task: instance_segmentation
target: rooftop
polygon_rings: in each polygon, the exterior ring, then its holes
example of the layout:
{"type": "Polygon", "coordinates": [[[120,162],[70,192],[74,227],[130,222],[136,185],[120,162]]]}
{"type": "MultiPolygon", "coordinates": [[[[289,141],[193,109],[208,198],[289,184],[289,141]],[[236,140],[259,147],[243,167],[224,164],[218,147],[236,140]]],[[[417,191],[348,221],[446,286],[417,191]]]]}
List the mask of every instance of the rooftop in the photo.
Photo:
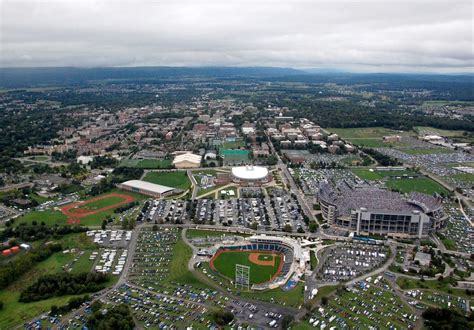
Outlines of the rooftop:
{"type": "Polygon", "coordinates": [[[131,180],[124,182],[121,184],[132,188],[141,189],[153,192],[162,194],[176,189],[171,187],[170,187],[152,183],[140,180],[131,180]]]}

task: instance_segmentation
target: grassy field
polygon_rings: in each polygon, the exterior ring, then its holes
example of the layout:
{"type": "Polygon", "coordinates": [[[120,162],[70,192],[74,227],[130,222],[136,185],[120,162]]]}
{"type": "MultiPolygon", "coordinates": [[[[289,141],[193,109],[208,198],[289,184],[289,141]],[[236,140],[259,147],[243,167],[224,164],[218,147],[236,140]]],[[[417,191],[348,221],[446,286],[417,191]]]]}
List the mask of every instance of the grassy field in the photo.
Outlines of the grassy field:
{"type": "Polygon", "coordinates": [[[50,209],[42,211],[33,211],[26,214],[20,217],[15,220],[15,224],[25,223],[30,225],[34,220],[39,224],[42,222],[49,226],[58,225],[65,225],[67,221],[67,217],[60,211],[57,211],[50,209]]]}
{"type": "Polygon", "coordinates": [[[82,206],[79,206],[80,209],[92,210],[96,210],[101,208],[110,206],[121,202],[125,200],[119,197],[111,196],[106,198],[105,198],[88,203],[82,206]]]}
{"type": "Polygon", "coordinates": [[[152,182],[153,183],[175,188],[186,190],[192,185],[187,175],[186,171],[174,171],[170,172],[148,172],[144,178],[144,181],[152,182]]]}
{"type": "Polygon", "coordinates": [[[204,230],[202,229],[188,229],[186,233],[186,237],[190,238],[211,237],[219,237],[223,235],[223,234],[228,235],[236,235],[245,237],[250,235],[242,234],[236,234],[223,231],[204,230]]]}
{"type": "Polygon", "coordinates": [[[396,282],[399,287],[405,290],[414,289],[427,289],[435,291],[438,291],[458,296],[466,298],[472,298],[466,292],[465,290],[461,289],[453,289],[449,287],[449,283],[446,279],[442,281],[436,280],[428,280],[422,281],[403,277],[399,277],[396,282]]]}
{"type": "Polygon", "coordinates": [[[424,177],[410,179],[406,178],[398,179],[390,179],[386,181],[386,185],[389,189],[398,191],[403,193],[418,192],[424,193],[430,195],[436,192],[436,193],[448,195],[449,191],[439,184],[429,178],[424,177]]]}
{"type": "Polygon", "coordinates": [[[465,131],[459,130],[447,130],[429,127],[418,126],[413,129],[420,134],[434,134],[439,135],[445,137],[451,137],[462,136],[464,132],[465,131]]]}
{"type": "Polygon", "coordinates": [[[168,159],[161,160],[153,159],[145,159],[141,160],[133,159],[125,159],[120,162],[120,167],[131,167],[135,168],[152,169],[168,169],[173,167],[172,162],[172,160],[168,159]]]}
{"type": "MultiPolygon", "coordinates": [[[[36,265],[26,273],[21,276],[12,284],[5,289],[0,291],[0,300],[4,305],[2,310],[0,310],[0,329],[10,329],[17,325],[20,325],[38,315],[44,312],[49,311],[52,305],[63,305],[67,303],[70,298],[76,296],[71,296],[57,297],[30,303],[21,303],[18,301],[21,291],[30,285],[42,275],[51,274],[63,271],[63,266],[71,262],[74,258],[76,254],[59,252],[52,255],[52,256],[36,265]]],[[[73,234],[65,236],[59,240],[62,244],[64,249],[76,248],[83,250],[87,250],[87,255],[92,250],[96,248],[94,244],[83,234],[73,234]]],[[[75,265],[74,272],[78,272],[87,269],[86,265],[79,260],[75,265]]]]}
{"type": "MultiPolygon", "coordinates": [[[[42,222],[49,226],[58,225],[67,225],[67,217],[59,210],[47,209],[43,211],[32,211],[14,220],[16,224],[24,223],[31,224],[34,220],[39,224],[42,222]]],[[[103,220],[110,216],[114,215],[114,209],[110,209],[99,213],[85,217],[80,219],[80,224],[87,226],[100,226],[103,220]]],[[[109,198],[96,201],[84,206],[88,210],[96,209],[122,201],[122,199],[115,200],[116,197],[109,198]]],[[[111,191],[98,196],[105,195],[112,193],[117,193],[129,195],[135,198],[136,202],[145,199],[145,196],[131,192],[114,189],[111,191]]],[[[93,198],[98,197],[94,196],[93,198]]]]}
{"type": "Polygon", "coordinates": [[[389,129],[381,127],[368,127],[366,128],[329,128],[327,129],[329,132],[338,134],[341,137],[347,139],[362,138],[380,138],[380,140],[383,136],[392,135],[410,135],[410,132],[402,132],[389,129]]]}
{"type": "Polygon", "coordinates": [[[383,141],[383,136],[396,135],[400,135],[404,136],[413,135],[415,134],[412,132],[397,131],[381,127],[369,127],[367,128],[328,128],[329,132],[338,134],[342,138],[350,141],[354,144],[359,146],[372,147],[384,147],[396,145],[401,146],[405,144],[398,142],[387,143],[383,141]]]}
{"type": "MultiPolygon", "coordinates": [[[[230,197],[232,198],[236,198],[237,196],[237,192],[238,188],[236,187],[229,187],[223,190],[223,191],[230,192],[228,191],[233,191],[234,193],[234,195],[230,197]]],[[[219,198],[225,198],[229,197],[226,195],[222,195],[222,190],[220,191],[219,192],[219,198]]]]}
{"type": "Polygon", "coordinates": [[[460,174],[451,175],[450,178],[451,178],[458,181],[468,183],[473,183],[474,181],[474,174],[464,173],[458,173],[460,174]]]}
{"type": "Polygon", "coordinates": [[[235,141],[231,142],[226,142],[222,144],[221,148],[224,149],[236,149],[240,148],[245,147],[245,142],[243,141],[235,141]]]}
{"type": "Polygon", "coordinates": [[[394,176],[401,176],[406,175],[408,176],[413,175],[417,175],[417,173],[413,171],[409,170],[405,170],[383,171],[378,171],[374,169],[373,170],[366,168],[354,168],[353,167],[352,172],[360,178],[366,180],[381,180],[387,177],[394,176]]]}
{"type": "MultiPolygon", "coordinates": [[[[214,261],[214,266],[218,272],[227,278],[232,280],[235,279],[235,265],[239,264],[251,267],[250,272],[250,283],[252,284],[268,282],[277,271],[281,260],[281,256],[274,256],[275,260],[274,266],[265,266],[252,263],[249,259],[250,252],[222,252],[214,261]]],[[[271,253],[259,252],[259,253],[271,256],[271,253]]]]}

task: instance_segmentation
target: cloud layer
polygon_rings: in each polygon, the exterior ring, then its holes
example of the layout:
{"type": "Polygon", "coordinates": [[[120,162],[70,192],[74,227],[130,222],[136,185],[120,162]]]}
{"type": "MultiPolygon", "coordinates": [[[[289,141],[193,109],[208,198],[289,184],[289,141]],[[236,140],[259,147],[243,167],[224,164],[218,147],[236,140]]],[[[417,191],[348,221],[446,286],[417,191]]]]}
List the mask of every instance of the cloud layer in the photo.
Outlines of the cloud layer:
{"type": "Polygon", "coordinates": [[[0,4],[0,65],[4,67],[21,66],[133,66],[152,65],[187,66],[221,65],[238,66],[280,66],[302,68],[335,68],[352,70],[385,72],[398,71],[473,72],[473,6],[471,1],[363,1],[279,1],[275,0],[163,1],[142,0],[116,1],[34,1],[2,0],[0,4]]]}

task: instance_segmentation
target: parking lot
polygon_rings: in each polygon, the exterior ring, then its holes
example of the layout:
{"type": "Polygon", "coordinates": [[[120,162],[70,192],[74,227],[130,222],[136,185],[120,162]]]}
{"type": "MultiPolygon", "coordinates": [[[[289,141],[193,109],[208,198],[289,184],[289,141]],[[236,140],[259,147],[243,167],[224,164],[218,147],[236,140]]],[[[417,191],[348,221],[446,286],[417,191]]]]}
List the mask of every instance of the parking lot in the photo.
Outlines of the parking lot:
{"type": "Polygon", "coordinates": [[[310,316],[308,321],[313,327],[322,328],[330,328],[334,327],[338,329],[350,328],[351,329],[361,328],[378,329],[382,328],[387,329],[410,329],[414,328],[417,317],[406,304],[404,304],[398,296],[392,292],[371,284],[365,281],[361,281],[334,297],[329,298],[328,304],[322,306],[310,316]]]}
{"type": "Polygon", "coordinates": [[[108,247],[119,248],[126,248],[128,245],[132,235],[132,231],[118,230],[112,230],[108,229],[106,230],[91,230],[86,232],[87,236],[93,239],[93,242],[102,246],[108,247]]]}
{"type": "Polygon", "coordinates": [[[293,231],[302,230],[306,231],[306,226],[304,222],[300,206],[295,196],[283,191],[276,193],[277,190],[272,190],[270,197],[260,198],[235,198],[223,200],[205,199],[198,199],[186,202],[179,200],[158,200],[150,201],[146,206],[144,218],[147,222],[162,223],[190,223],[251,228],[262,230],[283,230],[285,226],[290,225],[293,231]]]}
{"type": "Polygon", "coordinates": [[[317,278],[327,282],[334,282],[345,281],[358,276],[371,270],[382,264],[386,259],[388,255],[388,248],[382,246],[363,244],[365,243],[343,243],[328,247],[321,252],[321,261],[318,267],[317,278]]]}
{"type": "Polygon", "coordinates": [[[408,299],[409,304],[420,307],[427,308],[422,303],[426,303],[429,305],[435,305],[442,308],[455,309],[462,313],[466,312],[467,308],[467,300],[464,298],[450,295],[438,292],[434,292],[419,290],[409,290],[405,293],[408,299]],[[420,306],[420,302],[422,305],[420,306]]]}
{"type": "Polygon", "coordinates": [[[456,250],[469,253],[474,253],[474,231],[471,226],[469,222],[460,211],[457,207],[453,207],[453,205],[445,205],[445,211],[448,217],[448,224],[446,230],[442,232],[442,235],[449,239],[452,243],[456,250]]]}
{"type": "Polygon", "coordinates": [[[174,245],[177,241],[178,229],[167,229],[159,227],[157,231],[153,231],[149,228],[141,230],[138,236],[137,243],[129,275],[130,282],[143,287],[153,289],[159,287],[161,280],[166,277],[169,272],[169,264],[172,258],[174,245]]]}

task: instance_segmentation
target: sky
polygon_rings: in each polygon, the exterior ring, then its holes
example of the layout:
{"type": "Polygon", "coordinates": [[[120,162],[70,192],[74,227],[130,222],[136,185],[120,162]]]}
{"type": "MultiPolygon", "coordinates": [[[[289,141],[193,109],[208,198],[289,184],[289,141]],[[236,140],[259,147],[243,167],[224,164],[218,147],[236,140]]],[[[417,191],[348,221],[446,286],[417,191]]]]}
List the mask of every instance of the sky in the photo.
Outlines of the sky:
{"type": "Polygon", "coordinates": [[[342,0],[325,1],[271,0],[126,0],[62,0],[0,0],[0,67],[40,67],[75,66],[79,67],[154,66],[263,66],[332,69],[360,72],[401,72],[474,73],[473,32],[473,5],[471,1],[457,0],[399,0],[395,1],[377,0],[364,1],[342,0]]]}

